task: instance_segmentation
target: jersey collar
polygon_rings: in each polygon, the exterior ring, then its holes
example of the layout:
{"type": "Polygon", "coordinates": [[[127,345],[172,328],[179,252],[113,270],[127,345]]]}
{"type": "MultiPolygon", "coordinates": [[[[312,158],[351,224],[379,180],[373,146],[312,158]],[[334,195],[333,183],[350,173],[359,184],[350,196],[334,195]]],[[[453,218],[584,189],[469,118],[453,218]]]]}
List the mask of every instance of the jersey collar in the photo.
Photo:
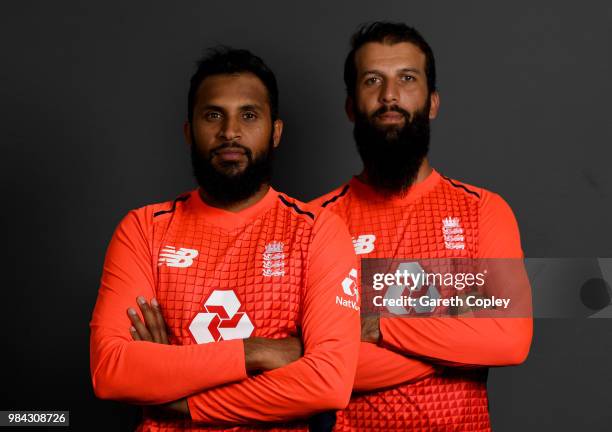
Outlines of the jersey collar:
{"type": "Polygon", "coordinates": [[[212,224],[228,230],[232,230],[240,227],[255,219],[260,215],[276,204],[278,193],[271,186],[264,197],[256,203],[248,207],[237,212],[230,211],[211,206],[204,202],[201,197],[198,188],[190,192],[191,197],[189,200],[194,212],[199,216],[204,218],[208,222],[212,224]]]}
{"type": "Polygon", "coordinates": [[[365,199],[379,202],[381,201],[399,205],[411,203],[432,189],[437,185],[441,178],[440,174],[434,169],[432,169],[431,173],[422,181],[411,186],[405,194],[389,196],[382,194],[373,187],[361,181],[355,176],[350,180],[349,184],[352,191],[365,199]]]}

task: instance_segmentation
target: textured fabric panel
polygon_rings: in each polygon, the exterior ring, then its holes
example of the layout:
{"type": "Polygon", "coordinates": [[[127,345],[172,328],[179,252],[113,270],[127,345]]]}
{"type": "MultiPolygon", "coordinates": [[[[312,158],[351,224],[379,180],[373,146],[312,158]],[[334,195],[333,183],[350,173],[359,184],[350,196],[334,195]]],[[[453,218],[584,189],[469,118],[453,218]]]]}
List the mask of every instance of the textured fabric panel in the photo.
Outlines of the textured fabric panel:
{"type": "Polygon", "coordinates": [[[448,370],[408,385],[402,385],[389,390],[354,396],[348,408],[337,414],[336,431],[348,432],[359,431],[386,431],[390,432],[411,431],[445,432],[456,431],[490,431],[486,387],[486,372],[482,371],[460,372],[448,370]]]}
{"type": "MultiPolygon", "coordinates": [[[[434,171],[431,178],[416,187],[403,199],[385,199],[375,196],[367,186],[354,179],[349,184],[349,190],[326,206],[341,217],[347,223],[359,254],[359,244],[363,244],[359,258],[425,259],[430,258],[473,258],[478,256],[479,234],[479,208],[480,194],[471,193],[451,182],[443,179],[434,171]]],[[[421,432],[454,431],[490,431],[490,425],[486,387],[486,369],[474,371],[443,369],[435,375],[410,384],[405,384],[386,390],[353,396],[347,409],[338,413],[335,431],[410,431],[421,432]]],[[[340,189],[320,199],[324,203],[339,194],[340,189]]]]}
{"type": "MultiPolygon", "coordinates": [[[[237,312],[248,316],[254,327],[252,336],[279,338],[297,334],[299,326],[302,300],[302,292],[312,225],[280,202],[252,221],[231,231],[224,230],[199,214],[179,206],[173,214],[163,216],[155,223],[153,244],[154,258],[157,274],[157,298],[162,308],[170,333],[172,344],[188,345],[197,343],[189,329],[190,324],[198,313],[204,312],[204,304],[214,290],[233,290],[241,304],[237,312]],[[197,250],[199,254],[190,267],[182,268],[157,264],[161,251],[168,246],[197,250]],[[264,276],[265,262],[279,263],[285,276],[264,276]],[[283,243],[281,252],[270,260],[266,250],[267,246],[274,242],[283,243]]],[[[297,422],[285,425],[275,425],[224,427],[199,425],[187,420],[173,421],[160,421],[146,416],[145,410],[145,416],[138,430],[163,432],[182,431],[294,431],[307,430],[306,424],[297,422]]]]}

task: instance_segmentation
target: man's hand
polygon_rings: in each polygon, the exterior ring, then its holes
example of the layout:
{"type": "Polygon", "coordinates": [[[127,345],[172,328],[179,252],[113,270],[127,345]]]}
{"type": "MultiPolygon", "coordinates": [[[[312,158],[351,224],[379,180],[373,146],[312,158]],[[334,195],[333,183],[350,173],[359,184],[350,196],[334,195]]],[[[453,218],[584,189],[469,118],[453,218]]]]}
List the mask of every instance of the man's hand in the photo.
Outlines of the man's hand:
{"type": "MultiPolygon", "coordinates": [[[[299,359],[303,353],[301,340],[296,337],[290,337],[279,339],[274,339],[258,337],[244,339],[245,363],[248,372],[258,372],[271,370],[279,368],[299,359]]],[[[144,297],[138,296],[137,302],[145,322],[143,323],[134,308],[128,308],[128,315],[132,324],[130,332],[134,340],[140,340],[164,344],[169,344],[166,325],[158,302],[153,298],[149,304],[144,297]]]]}
{"type": "Polygon", "coordinates": [[[150,306],[144,297],[140,296],[136,299],[145,322],[142,322],[135,309],[129,308],[127,311],[132,324],[130,332],[134,340],[141,340],[164,344],[169,344],[166,325],[163,316],[161,312],[161,308],[155,298],[152,299],[150,306]]]}
{"type": "MultiPolygon", "coordinates": [[[[136,300],[144,319],[144,323],[142,322],[135,309],[131,308],[127,310],[132,326],[130,330],[132,337],[135,341],[146,341],[163,344],[169,344],[169,340],[167,334],[167,327],[161,311],[161,307],[154,297],[149,304],[144,297],[139,296],[136,300]]],[[[148,413],[154,417],[181,414],[188,416],[190,415],[187,400],[185,398],[165,404],[152,407],[148,407],[148,413]]]]}
{"type": "Polygon", "coordinates": [[[245,362],[247,371],[251,372],[266,371],[276,369],[284,366],[299,359],[303,354],[303,350],[301,340],[296,337],[288,337],[280,339],[274,339],[258,337],[253,337],[244,340],[245,362]]]}
{"type": "Polygon", "coordinates": [[[380,339],[380,327],[379,329],[380,321],[379,316],[363,316],[361,320],[361,341],[366,342],[377,344],[380,339]]]}
{"type": "MultiPolygon", "coordinates": [[[[280,339],[274,339],[258,337],[244,339],[245,362],[247,371],[251,373],[277,369],[297,360],[303,355],[303,347],[300,339],[296,337],[288,337],[280,339]]],[[[136,300],[145,322],[140,319],[136,310],[132,308],[127,309],[128,316],[132,324],[130,332],[134,341],[146,341],[163,344],[169,344],[168,332],[159,303],[153,298],[149,304],[144,297],[139,296],[136,300]]],[[[185,398],[177,401],[155,407],[162,410],[161,414],[170,412],[175,413],[189,414],[189,408],[185,398]]]]}

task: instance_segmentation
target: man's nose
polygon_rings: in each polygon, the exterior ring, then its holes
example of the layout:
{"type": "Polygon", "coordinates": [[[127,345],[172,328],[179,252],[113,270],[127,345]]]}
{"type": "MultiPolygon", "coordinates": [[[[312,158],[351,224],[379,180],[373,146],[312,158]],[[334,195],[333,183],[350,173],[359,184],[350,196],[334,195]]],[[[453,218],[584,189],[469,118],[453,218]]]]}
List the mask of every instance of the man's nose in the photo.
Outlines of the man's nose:
{"type": "Polygon", "coordinates": [[[380,102],[386,105],[398,103],[398,89],[396,84],[391,80],[388,81],[385,81],[381,89],[379,98],[380,102]]]}
{"type": "Polygon", "coordinates": [[[241,137],[241,133],[240,122],[236,119],[228,115],[225,119],[222,125],[219,135],[222,139],[229,141],[239,140],[241,137]]]}

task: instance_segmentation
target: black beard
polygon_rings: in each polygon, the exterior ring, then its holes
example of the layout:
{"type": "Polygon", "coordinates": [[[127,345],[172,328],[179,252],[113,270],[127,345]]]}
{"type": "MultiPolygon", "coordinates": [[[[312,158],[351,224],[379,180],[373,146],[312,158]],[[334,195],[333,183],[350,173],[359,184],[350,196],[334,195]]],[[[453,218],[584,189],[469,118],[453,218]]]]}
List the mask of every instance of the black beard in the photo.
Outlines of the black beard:
{"type": "Polygon", "coordinates": [[[272,172],[273,150],[272,137],[268,149],[254,159],[251,150],[237,143],[226,143],[212,151],[209,156],[202,155],[194,141],[191,146],[191,160],[194,177],[201,188],[217,202],[223,204],[231,204],[246,200],[257,192],[263,184],[269,184],[272,172]],[[216,149],[236,147],[244,151],[248,161],[245,169],[233,175],[232,170],[232,165],[238,165],[237,161],[223,163],[229,173],[219,171],[210,161],[216,149]]]}
{"type": "Polygon", "coordinates": [[[367,180],[369,184],[384,194],[391,195],[404,193],[413,183],[417,176],[420,166],[428,153],[430,136],[429,117],[429,102],[425,107],[412,115],[398,106],[382,107],[369,116],[360,112],[356,112],[353,133],[367,176],[367,180]],[[405,119],[403,127],[380,127],[375,125],[374,118],[379,115],[390,111],[400,113],[405,119]]]}

